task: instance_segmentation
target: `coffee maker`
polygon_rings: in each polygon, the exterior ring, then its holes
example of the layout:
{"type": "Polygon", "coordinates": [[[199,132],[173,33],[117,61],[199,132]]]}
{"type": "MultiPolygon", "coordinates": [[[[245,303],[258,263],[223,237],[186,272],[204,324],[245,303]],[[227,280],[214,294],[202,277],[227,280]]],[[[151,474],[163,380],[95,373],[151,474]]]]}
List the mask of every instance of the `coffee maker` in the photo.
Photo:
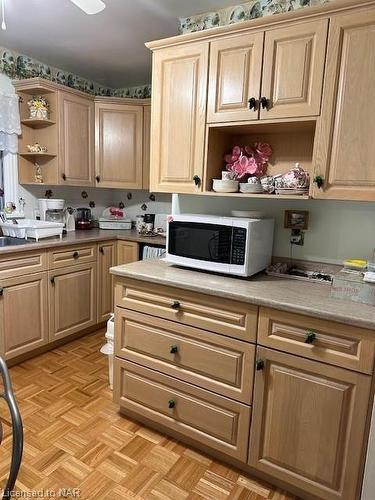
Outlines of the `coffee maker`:
{"type": "Polygon", "coordinates": [[[76,229],[79,230],[87,230],[92,228],[92,213],[90,208],[82,207],[81,208],[77,208],[76,213],[76,229]]]}

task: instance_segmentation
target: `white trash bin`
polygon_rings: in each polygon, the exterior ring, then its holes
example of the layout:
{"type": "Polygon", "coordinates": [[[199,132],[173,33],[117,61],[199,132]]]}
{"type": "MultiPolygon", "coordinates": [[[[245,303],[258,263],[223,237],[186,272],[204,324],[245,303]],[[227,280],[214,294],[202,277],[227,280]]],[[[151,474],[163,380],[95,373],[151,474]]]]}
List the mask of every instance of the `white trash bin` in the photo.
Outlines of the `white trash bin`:
{"type": "Polygon", "coordinates": [[[100,352],[108,356],[109,372],[109,384],[111,391],[113,388],[113,370],[114,348],[114,314],[111,314],[110,318],[107,322],[107,330],[105,336],[107,343],[102,346],[100,352]]]}

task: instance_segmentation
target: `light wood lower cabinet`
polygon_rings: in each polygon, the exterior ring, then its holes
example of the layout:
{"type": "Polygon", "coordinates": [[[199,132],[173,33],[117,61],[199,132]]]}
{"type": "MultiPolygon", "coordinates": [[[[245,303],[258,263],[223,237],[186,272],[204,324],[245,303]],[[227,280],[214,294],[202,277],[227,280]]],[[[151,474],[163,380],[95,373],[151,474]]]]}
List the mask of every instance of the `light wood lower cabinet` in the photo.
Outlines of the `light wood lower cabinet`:
{"type": "Polygon", "coordinates": [[[124,411],[129,410],[147,418],[151,418],[157,424],[166,426],[188,437],[198,440],[203,444],[241,460],[246,460],[250,419],[250,407],[223,397],[152,370],[143,367],[133,363],[115,358],[115,367],[114,398],[124,411]]]}
{"type": "Polygon", "coordinates": [[[113,298],[114,292],[113,281],[113,277],[108,270],[116,264],[116,242],[112,241],[113,242],[104,242],[99,244],[98,249],[98,275],[97,298],[97,322],[99,323],[107,320],[113,311],[113,298]]]}
{"type": "Polygon", "coordinates": [[[122,241],[118,240],[117,243],[117,265],[121,265],[131,263],[139,260],[139,246],[137,242],[122,241]]]}
{"type": "Polygon", "coordinates": [[[67,336],[96,324],[97,309],[96,306],[96,262],[84,264],[49,272],[49,313],[50,341],[56,340],[67,336]]]}
{"type": "Polygon", "coordinates": [[[32,350],[47,344],[49,340],[48,333],[48,311],[47,288],[47,272],[27,275],[26,276],[6,279],[1,281],[0,296],[0,353],[8,360],[32,350]]]}
{"type": "Polygon", "coordinates": [[[356,496],[364,440],[366,416],[369,402],[371,377],[265,348],[258,348],[256,357],[264,363],[263,369],[256,371],[249,458],[249,464],[256,469],[273,477],[299,488],[307,494],[314,495],[325,500],[354,500],[356,496]]]}

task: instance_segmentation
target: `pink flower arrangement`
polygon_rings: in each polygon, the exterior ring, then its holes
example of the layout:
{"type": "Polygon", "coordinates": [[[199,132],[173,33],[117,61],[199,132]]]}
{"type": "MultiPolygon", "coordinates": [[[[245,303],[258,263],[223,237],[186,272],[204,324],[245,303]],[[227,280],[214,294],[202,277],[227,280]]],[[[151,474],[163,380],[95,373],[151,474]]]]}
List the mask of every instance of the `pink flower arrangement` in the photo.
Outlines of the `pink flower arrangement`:
{"type": "Polygon", "coordinates": [[[268,161],[272,153],[272,149],[270,145],[266,143],[254,143],[253,147],[249,146],[239,147],[241,146],[234,146],[232,152],[223,156],[226,163],[226,169],[234,174],[235,179],[242,179],[247,176],[263,177],[266,173],[268,161]]]}

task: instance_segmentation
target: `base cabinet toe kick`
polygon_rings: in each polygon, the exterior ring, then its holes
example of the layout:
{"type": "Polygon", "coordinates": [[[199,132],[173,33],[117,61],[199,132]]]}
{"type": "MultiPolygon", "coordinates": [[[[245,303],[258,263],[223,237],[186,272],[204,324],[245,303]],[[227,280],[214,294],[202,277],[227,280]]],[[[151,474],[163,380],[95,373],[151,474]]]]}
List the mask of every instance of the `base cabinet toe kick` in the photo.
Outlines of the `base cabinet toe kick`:
{"type": "Polygon", "coordinates": [[[369,427],[369,416],[373,401],[373,374],[375,339],[373,331],[294,313],[233,301],[171,287],[115,276],[115,332],[114,399],[121,411],[234,465],[306,499],[337,500],[355,500],[360,498],[369,427]]]}

